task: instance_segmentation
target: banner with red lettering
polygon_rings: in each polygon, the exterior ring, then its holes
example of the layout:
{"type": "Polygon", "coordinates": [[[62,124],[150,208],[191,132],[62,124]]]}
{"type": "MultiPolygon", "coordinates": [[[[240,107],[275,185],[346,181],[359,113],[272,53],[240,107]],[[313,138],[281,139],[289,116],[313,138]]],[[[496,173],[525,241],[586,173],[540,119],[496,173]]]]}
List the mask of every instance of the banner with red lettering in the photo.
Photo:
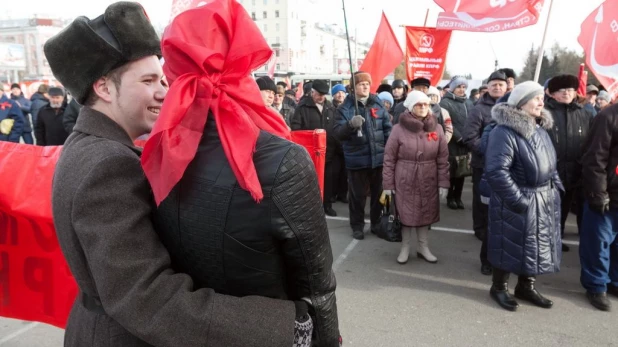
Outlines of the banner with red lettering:
{"type": "Polygon", "coordinates": [[[618,47],[617,43],[618,35],[618,0],[607,0],[602,4],[585,19],[581,26],[581,31],[578,40],[585,52],[587,66],[594,74],[607,90],[614,100],[618,95],[618,47]]]}
{"type": "Polygon", "coordinates": [[[446,57],[452,32],[444,30],[438,30],[433,28],[421,27],[406,27],[406,56],[405,56],[407,76],[408,80],[412,80],[421,77],[429,79],[434,87],[441,80],[445,67],[446,57]]]}
{"type": "Polygon", "coordinates": [[[544,0],[434,0],[445,12],[439,14],[436,27],[443,30],[452,30],[482,32],[496,32],[516,29],[536,24],[543,7],[544,0]]]}
{"type": "Polygon", "coordinates": [[[0,141],[0,316],[42,322],[64,328],[70,310],[77,294],[77,287],[62,253],[54,229],[51,208],[51,188],[54,169],[60,154],[62,147],[46,147],[27,145],[0,141]]]}

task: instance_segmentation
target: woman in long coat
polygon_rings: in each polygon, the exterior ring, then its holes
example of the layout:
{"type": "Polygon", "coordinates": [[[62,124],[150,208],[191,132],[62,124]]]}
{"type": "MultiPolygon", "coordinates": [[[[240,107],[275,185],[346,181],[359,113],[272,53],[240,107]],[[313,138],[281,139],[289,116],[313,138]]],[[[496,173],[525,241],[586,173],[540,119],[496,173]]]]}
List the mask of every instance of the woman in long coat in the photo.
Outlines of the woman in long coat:
{"type": "Polygon", "coordinates": [[[543,109],[543,87],[535,82],[523,82],[512,91],[507,103],[497,104],[492,110],[492,118],[498,124],[490,134],[486,153],[485,176],[491,190],[489,206],[488,258],[493,268],[493,284],[490,291],[491,296],[503,308],[514,311],[518,308],[518,304],[508,291],[508,283],[510,272],[519,275],[518,282],[514,292],[516,297],[544,308],[552,308],[553,302],[543,297],[535,288],[535,276],[559,271],[561,256],[560,221],[560,190],[564,190],[556,169],[556,153],[546,129],[553,127],[553,119],[550,113],[543,109]]]}
{"type": "Polygon", "coordinates": [[[439,221],[439,197],[447,194],[449,182],[448,145],[442,127],[438,126],[436,117],[430,112],[430,98],[420,91],[414,91],[409,93],[404,104],[406,111],[399,117],[399,122],[393,129],[386,146],[383,170],[383,185],[386,195],[391,195],[395,192],[395,201],[402,225],[402,244],[401,251],[397,259],[400,264],[405,264],[409,256],[409,245],[412,229],[416,229],[418,241],[417,246],[417,256],[431,263],[437,262],[437,258],[431,253],[428,247],[428,234],[429,226],[439,221]]]}

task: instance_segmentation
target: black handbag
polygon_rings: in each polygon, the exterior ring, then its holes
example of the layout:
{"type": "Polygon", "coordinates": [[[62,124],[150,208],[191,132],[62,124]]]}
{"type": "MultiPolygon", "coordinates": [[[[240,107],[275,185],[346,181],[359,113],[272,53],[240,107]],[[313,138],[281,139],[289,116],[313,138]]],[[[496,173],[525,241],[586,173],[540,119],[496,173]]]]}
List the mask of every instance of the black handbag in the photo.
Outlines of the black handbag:
{"type": "Polygon", "coordinates": [[[460,156],[455,156],[455,166],[456,164],[455,173],[455,177],[459,178],[464,177],[472,176],[471,159],[471,153],[468,153],[468,154],[460,156]]]}
{"type": "Polygon", "coordinates": [[[380,220],[380,224],[376,231],[376,235],[380,238],[389,242],[402,242],[402,232],[401,234],[402,225],[396,210],[395,202],[392,196],[390,197],[386,196],[386,203],[383,208],[382,215],[380,220]]]}

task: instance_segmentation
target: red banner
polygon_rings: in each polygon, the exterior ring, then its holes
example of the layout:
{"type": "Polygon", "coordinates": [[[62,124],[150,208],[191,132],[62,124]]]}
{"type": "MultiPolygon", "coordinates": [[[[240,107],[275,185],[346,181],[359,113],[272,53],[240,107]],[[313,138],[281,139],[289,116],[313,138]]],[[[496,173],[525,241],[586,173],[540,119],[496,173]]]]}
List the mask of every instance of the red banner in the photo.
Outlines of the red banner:
{"type": "Polygon", "coordinates": [[[62,147],[44,147],[4,142],[0,142],[0,182],[3,182],[0,191],[0,315],[17,319],[39,321],[63,328],[77,293],[77,287],[59,247],[52,221],[51,204],[51,188],[54,169],[62,147]]]}
{"type": "Polygon", "coordinates": [[[588,16],[581,26],[581,32],[578,38],[578,41],[585,51],[586,59],[586,63],[588,67],[607,90],[614,100],[618,95],[618,46],[616,43],[618,36],[618,0],[607,0],[588,16]]]}
{"type": "Polygon", "coordinates": [[[419,27],[406,27],[406,56],[405,56],[407,76],[408,80],[412,80],[421,77],[429,79],[434,87],[441,80],[445,67],[446,57],[451,36],[452,31],[438,30],[433,28],[419,27]]]}
{"type": "Polygon", "coordinates": [[[494,32],[504,31],[516,29],[536,24],[542,9],[544,0],[434,0],[445,12],[439,14],[436,28],[443,30],[448,30],[494,32]]]}

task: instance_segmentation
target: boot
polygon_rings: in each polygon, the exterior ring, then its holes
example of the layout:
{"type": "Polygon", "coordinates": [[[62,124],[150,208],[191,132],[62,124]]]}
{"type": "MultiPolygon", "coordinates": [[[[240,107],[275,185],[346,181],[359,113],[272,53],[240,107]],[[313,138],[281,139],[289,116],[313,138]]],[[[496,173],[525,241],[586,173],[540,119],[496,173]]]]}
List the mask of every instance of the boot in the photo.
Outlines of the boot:
{"type": "Polygon", "coordinates": [[[456,201],[452,199],[447,199],[447,206],[449,209],[456,210],[458,209],[456,201]]]}
{"type": "Polygon", "coordinates": [[[602,311],[611,311],[611,303],[607,296],[607,293],[605,292],[598,293],[594,293],[587,291],[586,296],[591,304],[593,306],[598,309],[602,311]]]}
{"type": "Polygon", "coordinates": [[[519,276],[518,284],[516,286],[514,293],[515,297],[524,300],[528,301],[539,307],[548,309],[553,306],[553,302],[550,300],[542,296],[536,289],[534,284],[537,279],[533,276],[519,276]]]}
{"type": "Polygon", "coordinates": [[[410,245],[409,245],[411,237],[411,229],[413,228],[407,227],[402,227],[402,244],[400,253],[398,257],[397,258],[397,262],[400,264],[405,264],[408,262],[410,245]]]}
{"type": "Polygon", "coordinates": [[[519,306],[517,302],[511,295],[508,290],[508,280],[510,276],[508,272],[498,269],[494,269],[493,274],[492,281],[493,283],[490,290],[490,295],[501,307],[505,309],[513,312],[517,310],[519,306]]]}
{"type": "Polygon", "coordinates": [[[418,241],[417,246],[417,257],[421,258],[430,263],[437,263],[438,259],[430,252],[428,245],[428,227],[426,226],[424,227],[420,227],[416,228],[418,241]]]}
{"type": "Polygon", "coordinates": [[[336,211],[332,208],[332,204],[328,203],[326,204],[324,204],[324,209],[325,213],[327,216],[336,217],[337,215],[336,211]]]}
{"type": "Polygon", "coordinates": [[[458,209],[465,209],[465,207],[461,199],[457,199],[456,201],[456,205],[458,209]]]}

